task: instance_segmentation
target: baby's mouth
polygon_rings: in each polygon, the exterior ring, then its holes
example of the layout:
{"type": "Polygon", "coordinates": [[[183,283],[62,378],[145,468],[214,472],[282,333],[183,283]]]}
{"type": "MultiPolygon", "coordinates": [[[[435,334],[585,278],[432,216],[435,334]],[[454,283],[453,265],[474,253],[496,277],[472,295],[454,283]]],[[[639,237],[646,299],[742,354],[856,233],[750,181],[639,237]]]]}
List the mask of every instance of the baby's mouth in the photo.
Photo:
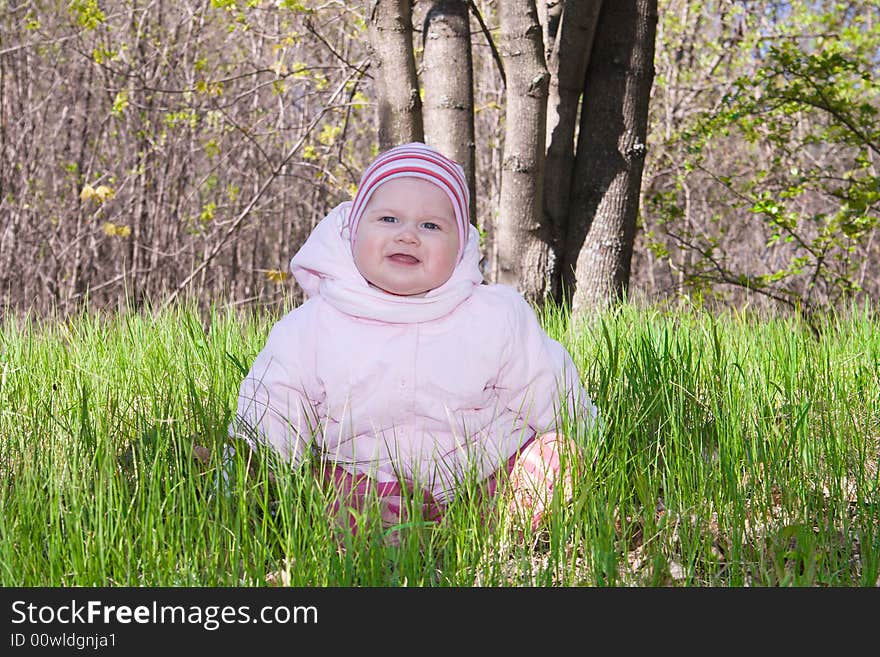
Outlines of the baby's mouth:
{"type": "Polygon", "coordinates": [[[411,255],[402,253],[396,253],[388,256],[389,259],[398,264],[409,265],[414,265],[419,263],[421,261],[419,259],[411,255]]]}

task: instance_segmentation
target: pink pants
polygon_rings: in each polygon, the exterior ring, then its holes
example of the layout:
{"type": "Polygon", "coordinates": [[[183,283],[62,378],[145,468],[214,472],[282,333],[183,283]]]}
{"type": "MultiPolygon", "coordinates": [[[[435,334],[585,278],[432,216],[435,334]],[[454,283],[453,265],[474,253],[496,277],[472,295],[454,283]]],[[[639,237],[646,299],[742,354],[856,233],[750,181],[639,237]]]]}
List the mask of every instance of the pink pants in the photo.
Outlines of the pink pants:
{"type": "MultiPolygon", "coordinates": [[[[367,475],[353,475],[339,466],[322,468],[325,482],[334,490],[334,500],[327,510],[342,527],[347,523],[353,535],[360,530],[363,514],[373,495],[378,498],[383,526],[388,527],[408,519],[408,510],[404,508],[405,492],[399,482],[378,482],[367,475]]],[[[545,503],[552,490],[560,469],[559,458],[556,447],[557,435],[552,433],[531,438],[507,461],[504,480],[510,483],[515,500],[532,515],[531,522],[533,529],[537,527],[543,514],[545,503]]],[[[424,521],[435,522],[442,518],[445,507],[426,492],[421,511],[424,521]]],[[[489,498],[497,494],[500,470],[485,480],[482,486],[482,494],[489,498]]]]}

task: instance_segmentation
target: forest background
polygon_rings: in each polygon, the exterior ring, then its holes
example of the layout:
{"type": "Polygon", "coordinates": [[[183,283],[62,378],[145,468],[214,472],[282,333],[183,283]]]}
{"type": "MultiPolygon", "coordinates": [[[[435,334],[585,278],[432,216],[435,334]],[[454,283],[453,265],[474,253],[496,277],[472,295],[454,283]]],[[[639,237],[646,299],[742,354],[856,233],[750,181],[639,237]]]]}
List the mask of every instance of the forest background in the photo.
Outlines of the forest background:
{"type": "MultiPolygon", "coordinates": [[[[191,296],[204,304],[254,305],[276,309],[298,295],[286,265],[313,226],[336,204],[351,197],[363,168],[377,152],[377,76],[369,34],[377,3],[322,2],[77,0],[62,2],[0,0],[0,301],[5,311],[72,312],[87,299],[90,307],[121,308],[191,296]]],[[[876,75],[880,47],[880,9],[875,2],[777,2],[766,0],[661,0],[622,4],[656,7],[656,32],[645,142],[637,153],[643,160],[631,252],[616,294],[655,301],[786,307],[808,313],[878,296],[880,249],[877,239],[880,86],[876,75]]],[[[498,57],[501,1],[467,2],[473,65],[475,221],[484,239],[486,280],[498,280],[497,258],[509,213],[500,212],[505,144],[512,140],[505,112],[509,92],[498,57]]],[[[415,66],[423,74],[426,16],[436,3],[420,1],[411,5],[415,66]]],[[[546,21],[565,4],[538,2],[547,64],[554,59],[546,21]]],[[[565,191],[546,181],[544,199],[565,191]]],[[[594,49],[590,62],[602,61],[602,51],[594,49]]],[[[582,3],[598,12],[602,2],[582,3]]]]}

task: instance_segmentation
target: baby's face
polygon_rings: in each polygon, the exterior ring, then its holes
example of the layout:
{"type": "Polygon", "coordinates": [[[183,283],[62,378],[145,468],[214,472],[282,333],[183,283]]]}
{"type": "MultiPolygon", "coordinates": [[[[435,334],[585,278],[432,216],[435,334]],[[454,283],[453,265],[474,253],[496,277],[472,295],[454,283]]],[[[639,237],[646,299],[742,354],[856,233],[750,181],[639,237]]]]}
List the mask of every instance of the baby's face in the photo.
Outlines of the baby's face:
{"type": "Polygon", "coordinates": [[[456,265],[459,242],[457,224],[451,201],[441,188],[423,179],[406,177],[393,179],[381,185],[370,197],[358,226],[353,248],[354,261],[359,271],[370,284],[391,294],[410,296],[421,296],[446,282],[451,276],[456,265]]]}

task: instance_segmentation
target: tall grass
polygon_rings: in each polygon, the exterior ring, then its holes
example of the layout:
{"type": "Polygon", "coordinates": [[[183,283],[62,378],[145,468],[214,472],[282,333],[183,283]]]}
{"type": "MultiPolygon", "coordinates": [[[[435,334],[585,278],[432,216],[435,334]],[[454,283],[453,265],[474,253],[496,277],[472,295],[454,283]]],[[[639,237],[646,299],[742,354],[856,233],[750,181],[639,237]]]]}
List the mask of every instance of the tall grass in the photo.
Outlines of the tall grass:
{"type": "Polygon", "coordinates": [[[624,307],[573,325],[562,309],[544,313],[545,328],[569,349],[602,416],[602,427],[586,431],[570,418],[565,429],[577,437],[578,451],[568,456],[576,473],[571,502],[555,499],[553,512],[538,532],[521,534],[504,517],[489,527],[485,509],[468,494],[453,502],[440,525],[412,522],[399,528],[400,546],[387,546],[377,522],[340,546],[325,510],[330,492],[317,483],[308,464],[298,472],[276,467],[271,477],[266,458],[250,478],[240,454],[229,487],[218,483],[219,452],[243,373],[262,346],[273,318],[216,310],[203,317],[185,305],[156,315],[84,313],[71,319],[46,322],[8,317],[0,327],[0,581],[4,586],[84,585],[215,586],[262,585],[268,572],[283,571],[285,582],[303,586],[677,585],[682,586],[875,586],[880,576],[880,495],[877,466],[880,443],[880,335],[876,314],[864,309],[826,320],[818,339],[794,320],[624,307]],[[192,457],[195,443],[215,448],[207,467],[192,457]]]}

